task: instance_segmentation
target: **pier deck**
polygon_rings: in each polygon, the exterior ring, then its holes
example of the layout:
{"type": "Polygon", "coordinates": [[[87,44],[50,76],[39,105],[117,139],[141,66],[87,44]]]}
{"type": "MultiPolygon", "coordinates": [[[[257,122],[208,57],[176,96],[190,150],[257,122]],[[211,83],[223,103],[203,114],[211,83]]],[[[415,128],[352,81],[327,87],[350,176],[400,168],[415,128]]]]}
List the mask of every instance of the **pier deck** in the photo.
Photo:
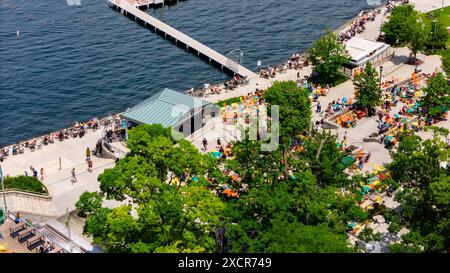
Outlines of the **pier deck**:
{"type": "Polygon", "coordinates": [[[137,8],[144,6],[144,7],[148,7],[151,5],[155,5],[164,4],[164,0],[124,0],[122,1],[126,1],[132,5],[137,8]]]}
{"type": "Polygon", "coordinates": [[[146,13],[131,5],[125,0],[107,0],[110,4],[127,13],[128,14],[132,14],[138,21],[138,19],[144,22],[144,24],[148,24],[155,28],[155,30],[162,32],[165,36],[169,36],[173,38],[177,44],[181,43],[185,45],[187,49],[192,49],[196,51],[198,55],[202,54],[208,58],[210,62],[214,61],[220,65],[223,69],[225,67],[239,75],[250,78],[258,77],[258,75],[252,71],[238,64],[232,60],[183,33],[157,19],[146,13]]]}

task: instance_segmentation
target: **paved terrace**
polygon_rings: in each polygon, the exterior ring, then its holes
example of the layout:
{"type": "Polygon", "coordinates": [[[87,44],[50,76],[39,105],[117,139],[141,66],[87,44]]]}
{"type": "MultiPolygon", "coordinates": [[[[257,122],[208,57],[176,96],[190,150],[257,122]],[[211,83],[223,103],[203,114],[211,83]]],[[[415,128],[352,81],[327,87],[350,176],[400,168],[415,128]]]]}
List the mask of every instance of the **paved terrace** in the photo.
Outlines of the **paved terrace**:
{"type": "MultiPolygon", "coordinates": [[[[11,155],[2,163],[3,171],[5,176],[12,176],[23,175],[25,170],[31,176],[30,165],[39,171],[43,167],[45,172],[43,183],[47,188],[52,199],[49,206],[42,206],[40,201],[34,200],[30,201],[25,198],[14,198],[7,196],[8,206],[13,212],[16,208],[21,211],[25,208],[28,213],[47,216],[62,216],[66,211],[66,207],[70,211],[75,209],[75,204],[81,194],[86,191],[94,191],[99,190],[99,184],[97,180],[98,175],[102,173],[104,169],[114,167],[114,160],[91,156],[93,163],[93,171],[88,173],[85,153],[87,146],[92,150],[97,142],[102,136],[103,127],[101,127],[95,131],[89,128],[83,138],[70,138],[60,142],[56,139],[54,143],[43,145],[41,149],[32,150],[26,148],[23,154],[15,155],[11,155]],[[71,184],[71,172],[72,168],[76,168],[77,183],[71,184]],[[61,170],[59,163],[61,157],[61,170]]],[[[108,201],[107,204],[113,205],[115,202],[108,201]]]]}
{"type": "MultiPolygon", "coordinates": [[[[363,142],[363,138],[367,137],[374,132],[378,132],[377,125],[377,116],[360,120],[355,128],[346,129],[339,127],[331,132],[337,135],[340,140],[343,138],[345,131],[347,131],[347,145],[354,145],[363,149],[363,152],[371,152],[371,158],[368,164],[364,165],[363,171],[371,171],[376,165],[380,166],[391,161],[389,151],[385,149],[383,144],[371,142],[363,142]]],[[[240,139],[240,132],[232,125],[224,125],[219,117],[207,121],[206,126],[200,131],[191,136],[190,140],[201,150],[203,137],[208,140],[208,151],[215,150],[216,141],[219,137],[226,142],[233,140],[240,139]]],[[[214,102],[248,94],[255,91],[257,82],[260,90],[266,87],[276,81],[293,80],[297,80],[297,72],[300,72],[300,79],[311,74],[312,66],[305,67],[300,70],[288,70],[284,73],[279,74],[269,80],[261,79],[256,81],[249,85],[237,88],[237,89],[220,94],[210,94],[204,99],[214,102]]],[[[392,60],[388,61],[383,64],[384,70],[382,81],[389,80],[394,78],[400,81],[410,78],[416,67],[405,63],[409,56],[410,50],[405,47],[403,48],[395,48],[395,54],[392,60]]],[[[334,100],[345,97],[354,99],[354,89],[352,81],[349,80],[331,89],[326,96],[320,96],[319,100],[324,110],[328,104],[334,100]]],[[[368,39],[374,40],[378,37],[381,24],[387,20],[384,6],[380,15],[378,15],[376,19],[367,23],[365,32],[356,35],[368,39]]],[[[441,71],[441,63],[440,56],[436,55],[426,56],[422,54],[418,54],[418,58],[425,62],[419,68],[426,73],[441,71]]],[[[411,2],[417,5],[418,9],[423,12],[427,12],[434,9],[443,3],[439,0],[434,0],[422,1],[416,0],[411,2]]],[[[315,103],[313,104],[313,122],[323,119],[321,114],[315,113],[315,103]]],[[[449,129],[450,125],[450,121],[443,121],[436,125],[449,129]]],[[[424,138],[429,138],[432,136],[430,132],[419,132],[418,135],[424,138]]],[[[444,6],[450,5],[450,1],[445,1],[444,6]]],[[[403,105],[399,103],[398,108],[400,109],[403,105]]]]}
{"type": "Polygon", "coordinates": [[[0,225],[0,246],[2,246],[6,248],[9,254],[10,253],[36,253],[31,251],[26,247],[27,246],[26,242],[22,244],[18,242],[17,238],[12,238],[9,233],[9,228],[13,227],[16,224],[12,220],[8,218],[5,222],[4,224],[0,225]]]}
{"type": "MultiPolygon", "coordinates": [[[[89,130],[83,138],[73,138],[45,146],[33,152],[26,150],[24,154],[9,157],[2,163],[4,175],[20,175],[31,166],[37,169],[44,168],[46,174],[43,181],[47,187],[52,197],[51,205],[53,209],[52,213],[60,217],[65,213],[66,207],[72,210],[81,193],[87,190],[92,191],[98,190],[99,186],[97,179],[98,175],[105,169],[115,165],[112,160],[93,157],[94,169],[93,173],[87,172],[87,166],[85,162],[85,151],[87,147],[93,148],[102,135],[102,128],[95,131],[89,130]],[[74,166],[77,172],[78,182],[73,185],[70,182],[70,171],[74,166]],[[59,158],[61,158],[62,168],[59,170],[59,158]]],[[[383,146],[376,143],[368,143],[362,144],[362,139],[376,129],[376,122],[372,119],[364,119],[359,122],[356,128],[348,130],[348,137],[347,144],[354,144],[363,148],[365,152],[371,151],[372,155],[369,166],[375,163],[379,165],[390,161],[389,154],[383,146]]],[[[274,81],[291,80],[297,80],[297,72],[300,72],[300,78],[311,73],[311,67],[306,67],[301,70],[288,70],[284,73],[279,74],[269,80],[257,77],[251,80],[248,85],[217,95],[208,95],[206,99],[213,102],[247,94],[255,91],[257,83],[260,90],[269,87],[274,81]]],[[[201,141],[205,136],[210,144],[215,143],[219,136],[226,141],[230,141],[236,138],[231,127],[217,125],[222,121],[219,119],[209,119],[203,131],[198,132],[190,138],[197,147],[201,149],[201,141]],[[215,123],[218,130],[212,130],[215,123]]],[[[354,90],[351,81],[348,81],[332,89],[327,96],[319,99],[323,107],[334,99],[353,96],[354,90]]],[[[414,69],[413,66],[392,62],[396,65],[389,75],[384,75],[384,79],[396,78],[405,79],[409,77],[414,69]]],[[[438,56],[419,56],[426,62],[420,67],[427,73],[435,71],[440,65],[440,60],[438,56]]],[[[370,35],[377,36],[381,22],[379,15],[374,22],[368,22],[366,26],[367,30],[362,35],[370,35]]],[[[433,5],[439,7],[442,2],[438,0],[431,0],[425,1],[413,0],[420,10],[434,9],[433,5]]],[[[397,49],[396,58],[400,60],[409,54],[409,49],[397,49]]],[[[341,137],[344,129],[340,128],[333,131],[341,137]]],[[[107,206],[116,206],[118,202],[107,202],[107,206]]],[[[443,122],[441,126],[449,128],[449,122],[443,122]]],[[[10,209],[21,204],[13,204],[9,202],[10,209]]],[[[37,209],[34,213],[39,214],[46,213],[37,209]]],[[[39,208],[30,203],[30,209],[39,208]]],[[[449,1],[445,0],[445,6],[450,5],[449,1]]],[[[319,118],[315,113],[314,120],[319,118]]],[[[421,131],[420,135],[427,135],[421,131]]],[[[210,149],[215,148],[211,144],[210,149]]]]}

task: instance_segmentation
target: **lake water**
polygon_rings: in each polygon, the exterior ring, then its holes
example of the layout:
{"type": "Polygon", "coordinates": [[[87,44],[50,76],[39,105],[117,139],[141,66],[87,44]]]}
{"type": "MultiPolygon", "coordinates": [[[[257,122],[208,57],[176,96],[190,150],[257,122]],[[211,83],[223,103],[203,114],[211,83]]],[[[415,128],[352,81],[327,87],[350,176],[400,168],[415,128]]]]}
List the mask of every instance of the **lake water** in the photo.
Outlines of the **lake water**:
{"type": "MultiPolygon", "coordinates": [[[[0,115],[2,123],[0,127],[0,146],[27,139],[70,126],[76,122],[125,110],[166,87],[182,92],[193,86],[225,80],[228,76],[162,38],[108,7],[106,0],[80,0],[81,6],[69,6],[65,0],[0,0],[0,115]],[[16,30],[20,30],[20,36],[16,37],[16,30]]],[[[252,70],[256,70],[256,61],[261,60],[263,65],[282,63],[293,53],[304,51],[329,28],[333,30],[358,14],[361,10],[371,8],[364,0],[187,0],[174,5],[145,11],[150,14],[225,55],[238,48],[244,51],[243,65],[252,70]]]]}

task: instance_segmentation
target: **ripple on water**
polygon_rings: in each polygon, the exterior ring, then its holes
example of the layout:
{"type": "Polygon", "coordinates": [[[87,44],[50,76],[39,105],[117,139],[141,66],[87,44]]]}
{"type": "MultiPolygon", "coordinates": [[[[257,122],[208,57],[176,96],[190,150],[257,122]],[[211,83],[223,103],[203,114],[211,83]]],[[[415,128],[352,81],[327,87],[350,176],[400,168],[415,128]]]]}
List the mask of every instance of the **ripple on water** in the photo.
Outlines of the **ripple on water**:
{"type": "MultiPolygon", "coordinates": [[[[180,49],[111,9],[107,7],[106,1],[83,0],[81,6],[68,6],[65,1],[58,0],[42,1],[16,0],[2,0],[0,4],[0,46],[1,50],[0,81],[0,113],[3,123],[0,127],[0,146],[8,144],[69,126],[75,122],[124,110],[166,87],[181,91],[204,83],[224,80],[227,76],[202,61],[180,49]],[[16,30],[20,30],[21,36],[16,39],[16,30]]],[[[321,36],[326,27],[335,28],[357,14],[361,9],[368,8],[364,0],[230,0],[224,1],[190,0],[147,12],[223,54],[237,48],[244,49],[244,65],[254,70],[257,60],[262,60],[263,65],[276,64],[288,58],[291,53],[306,50],[314,40],[321,36]]]]}

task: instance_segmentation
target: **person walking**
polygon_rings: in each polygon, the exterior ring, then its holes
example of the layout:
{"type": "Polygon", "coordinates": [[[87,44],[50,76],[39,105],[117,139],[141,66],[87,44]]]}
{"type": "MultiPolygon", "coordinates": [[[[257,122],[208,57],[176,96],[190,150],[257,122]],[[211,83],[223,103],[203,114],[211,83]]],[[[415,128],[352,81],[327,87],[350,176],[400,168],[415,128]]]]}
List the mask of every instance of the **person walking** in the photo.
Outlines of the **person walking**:
{"type": "Polygon", "coordinates": [[[45,175],[44,170],[43,167],[42,169],[41,167],[40,172],[41,179],[43,182],[44,178],[44,173],[45,175]]]}
{"type": "Polygon", "coordinates": [[[206,151],[207,149],[207,141],[205,137],[202,142],[203,146],[203,150],[206,151]]]}
{"type": "Polygon", "coordinates": [[[221,146],[221,143],[220,136],[217,140],[217,145],[220,146],[221,146]]]}
{"type": "Polygon", "coordinates": [[[90,172],[92,172],[93,162],[90,158],[87,158],[86,162],[87,160],[88,170],[90,172]]]}
{"type": "Polygon", "coordinates": [[[86,152],[86,158],[90,158],[91,156],[91,151],[89,147],[87,147],[86,152]]]}
{"type": "Polygon", "coordinates": [[[71,177],[72,175],[71,181],[73,185],[76,181],[77,182],[76,174],[75,169],[74,167],[71,172],[71,177]]]}

